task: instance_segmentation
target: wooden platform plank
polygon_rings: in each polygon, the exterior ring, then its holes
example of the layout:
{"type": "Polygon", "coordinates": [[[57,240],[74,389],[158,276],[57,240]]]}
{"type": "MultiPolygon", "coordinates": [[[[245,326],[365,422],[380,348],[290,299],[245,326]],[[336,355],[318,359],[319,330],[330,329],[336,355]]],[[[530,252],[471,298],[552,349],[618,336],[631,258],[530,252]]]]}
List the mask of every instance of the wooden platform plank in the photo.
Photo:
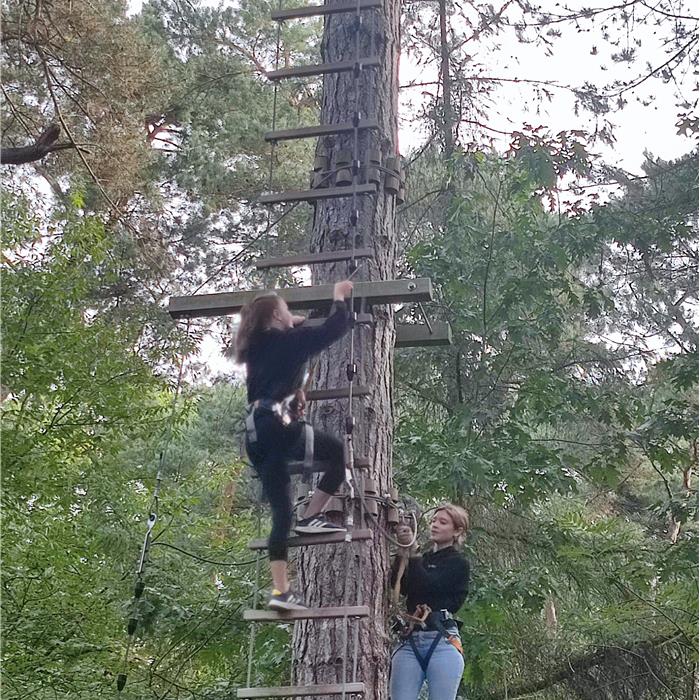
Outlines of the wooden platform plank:
{"type": "MultiPolygon", "coordinates": [[[[175,319],[220,316],[236,313],[245,305],[261,294],[276,292],[286,301],[290,309],[309,309],[328,306],[332,298],[333,284],[306,287],[295,287],[276,290],[251,290],[199,295],[170,297],[168,313],[175,319]]],[[[410,280],[394,280],[371,282],[355,282],[354,295],[356,299],[364,298],[368,304],[388,304],[404,302],[432,301],[432,283],[427,277],[410,280]]]]}
{"type": "MultiPolygon", "coordinates": [[[[348,398],[350,391],[349,386],[326,389],[317,389],[306,391],[306,397],[307,401],[330,400],[348,398]]],[[[355,385],[352,393],[353,397],[362,397],[371,394],[371,387],[364,385],[355,385]]]]}
{"type": "Polygon", "coordinates": [[[377,188],[374,183],[366,184],[321,188],[305,190],[291,190],[283,192],[265,194],[258,197],[258,203],[263,204],[274,204],[303,201],[312,202],[327,199],[349,197],[356,193],[361,196],[373,194],[377,192],[377,188]]]}
{"type": "Polygon", "coordinates": [[[244,620],[252,621],[271,622],[279,622],[312,619],[364,618],[369,616],[369,606],[347,606],[341,607],[309,608],[305,610],[280,611],[270,610],[245,610],[243,616],[244,620]]]}
{"type": "MultiPolygon", "coordinates": [[[[265,74],[269,80],[279,80],[284,79],[310,77],[327,74],[347,72],[353,71],[356,63],[354,60],[347,60],[330,63],[326,63],[292,67],[270,71],[265,74]]],[[[357,62],[362,70],[379,66],[382,60],[377,56],[362,58],[357,62]]]]}
{"type": "Polygon", "coordinates": [[[396,329],[396,335],[395,348],[420,347],[443,346],[452,345],[452,332],[449,324],[442,322],[431,322],[432,333],[425,324],[397,324],[396,329]]]}
{"type": "MultiPolygon", "coordinates": [[[[287,542],[287,546],[291,547],[311,546],[329,544],[337,544],[345,542],[346,532],[328,534],[292,536],[287,542]]],[[[372,530],[368,529],[351,530],[351,537],[352,541],[368,540],[373,538],[372,530]]],[[[248,547],[253,550],[260,550],[267,549],[267,538],[260,538],[250,542],[248,547]]]]}
{"type": "MultiPolygon", "coordinates": [[[[342,122],[344,123],[317,125],[272,131],[264,133],[264,140],[268,142],[274,142],[287,140],[311,138],[318,138],[331,135],[338,135],[354,132],[354,126],[352,122],[342,122]]],[[[375,119],[359,120],[358,129],[362,130],[373,129],[379,129],[379,122],[375,119]]]]}
{"type": "MultiPolygon", "coordinates": [[[[330,4],[318,5],[312,5],[284,10],[276,10],[271,13],[272,20],[281,21],[300,18],[340,13],[355,12],[357,8],[357,0],[345,0],[347,1],[330,4]]],[[[364,10],[378,8],[382,6],[382,0],[359,0],[360,9],[364,10]]]]}
{"type": "Polygon", "coordinates": [[[284,697],[302,697],[311,696],[349,694],[363,694],[365,691],[365,683],[347,683],[345,684],[330,684],[306,686],[301,686],[246,688],[239,688],[236,695],[240,698],[261,698],[284,697]]]}
{"type": "Polygon", "coordinates": [[[367,248],[359,248],[354,251],[347,249],[317,253],[310,253],[278,257],[268,258],[256,261],[255,265],[257,269],[268,269],[278,267],[286,267],[328,263],[338,261],[349,260],[353,258],[370,258],[374,256],[374,250],[367,248]]]}

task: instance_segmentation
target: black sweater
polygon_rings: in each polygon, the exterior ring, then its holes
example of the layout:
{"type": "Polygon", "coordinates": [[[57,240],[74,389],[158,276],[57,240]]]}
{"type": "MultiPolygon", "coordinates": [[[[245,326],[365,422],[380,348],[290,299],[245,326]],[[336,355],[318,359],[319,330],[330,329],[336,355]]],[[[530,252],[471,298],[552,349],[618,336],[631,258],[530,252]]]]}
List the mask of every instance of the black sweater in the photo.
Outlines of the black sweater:
{"type": "MultiPolygon", "coordinates": [[[[412,614],[418,604],[428,604],[433,611],[446,609],[453,613],[457,612],[467,598],[469,583],[469,565],[466,557],[451,546],[434,552],[430,551],[421,556],[409,558],[403,577],[400,590],[407,598],[407,611],[412,614]]],[[[397,557],[392,568],[391,583],[395,584],[400,559],[397,557]]]]}
{"type": "Polygon", "coordinates": [[[349,315],[345,302],[334,301],[330,315],[321,326],[307,327],[303,324],[286,330],[272,329],[262,332],[252,338],[248,349],[247,372],[247,389],[249,402],[265,398],[279,401],[293,393],[302,386],[307,360],[343,336],[349,328],[349,315]]]}

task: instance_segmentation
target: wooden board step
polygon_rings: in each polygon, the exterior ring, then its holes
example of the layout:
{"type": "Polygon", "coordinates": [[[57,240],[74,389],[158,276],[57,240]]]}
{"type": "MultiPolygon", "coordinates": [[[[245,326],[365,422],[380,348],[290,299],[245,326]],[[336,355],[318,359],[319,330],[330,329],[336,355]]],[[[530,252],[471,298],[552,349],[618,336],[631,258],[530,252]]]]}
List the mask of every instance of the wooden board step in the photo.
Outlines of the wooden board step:
{"type": "MultiPolygon", "coordinates": [[[[339,532],[339,533],[291,536],[286,543],[289,548],[295,547],[345,543],[346,532],[339,532]]],[[[357,529],[351,531],[351,541],[369,540],[373,538],[372,530],[368,529],[357,529]]],[[[267,549],[268,540],[264,538],[254,540],[249,543],[248,547],[253,550],[262,550],[267,549]]]]}
{"type": "MultiPolygon", "coordinates": [[[[303,461],[292,461],[288,463],[288,473],[292,475],[304,474],[304,465],[303,461]]],[[[315,473],[325,472],[329,466],[329,462],[325,461],[314,461],[312,465],[311,471],[315,473]]],[[[366,469],[370,467],[370,461],[365,457],[356,457],[354,461],[356,469],[366,469]]]]}
{"type": "Polygon", "coordinates": [[[355,258],[372,258],[375,252],[369,248],[357,248],[354,252],[350,249],[344,249],[333,251],[328,251],[317,253],[309,253],[263,259],[256,262],[255,265],[257,269],[268,269],[278,267],[286,267],[319,264],[348,260],[355,258]]]}
{"type": "MultiPolygon", "coordinates": [[[[338,399],[348,398],[350,391],[350,386],[348,386],[326,389],[317,389],[306,391],[306,397],[307,401],[331,400],[338,399]]],[[[353,397],[362,397],[371,394],[371,387],[364,385],[355,385],[352,392],[353,397]]]]}
{"type": "MultiPolygon", "coordinates": [[[[330,306],[333,292],[333,284],[326,284],[306,287],[293,287],[274,290],[249,290],[187,296],[170,297],[168,310],[173,319],[221,316],[239,312],[243,306],[262,294],[275,292],[286,301],[291,310],[321,308],[330,306]]],[[[364,299],[369,304],[383,304],[424,302],[432,300],[432,282],[427,278],[400,280],[389,280],[369,282],[354,282],[354,295],[356,299],[364,299]]]]}
{"type": "Polygon", "coordinates": [[[271,80],[277,80],[295,78],[311,77],[321,75],[337,73],[350,72],[354,70],[356,63],[359,64],[360,70],[377,67],[382,63],[378,55],[359,59],[359,61],[349,60],[330,63],[317,64],[280,69],[266,72],[266,77],[271,80]]]}
{"type": "Polygon", "coordinates": [[[245,688],[239,688],[236,695],[240,698],[262,698],[285,697],[299,697],[329,695],[340,695],[344,693],[351,694],[365,694],[365,683],[342,683],[340,684],[330,684],[306,686],[300,686],[245,688]]]}
{"type": "Polygon", "coordinates": [[[449,324],[442,322],[431,322],[432,333],[426,324],[397,324],[396,329],[396,335],[395,348],[420,347],[446,346],[452,344],[452,332],[449,324]]]}
{"type": "MultiPolygon", "coordinates": [[[[358,4],[357,0],[348,0],[332,4],[312,5],[284,10],[273,11],[271,14],[273,20],[278,21],[339,13],[355,12],[358,4]]],[[[359,0],[360,9],[364,10],[378,8],[382,6],[382,0],[359,0]]]]}
{"type": "Polygon", "coordinates": [[[377,190],[376,184],[371,183],[364,184],[303,190],[290,190],[282,192],[264,194],[257,198],[258,203],[263,204],[276,204],[290,202],[298,202],[302,201],[313,202],[327,199],[349,197],[354,194],[363,195],[375,194],[377,190]]]}
{"type": "MultiPolygon", "coordinates": [[[[266,132],[264,136],[265,141],[270,142],[274,142],[286,140],[310,138],[318,138],[331,135],[337,135],[351,133],[355,130],[352,122],[343,122],[343,123],[312,126],[266,132]]],[[[358,129],[362,130],[373,129],[379,129],[379,122],[375,119],[359,120],[358,129]]]]}
{"type": "Polygon", "coordinates": [[[365,618],[369,616],[369,606],[347,606],[345,607],[333,607],[311,608],[303,610],[280,611],[270,610],[245,610],[243,616],[244,620],[266,622],[280,622],[312,619],[365,618]]]}

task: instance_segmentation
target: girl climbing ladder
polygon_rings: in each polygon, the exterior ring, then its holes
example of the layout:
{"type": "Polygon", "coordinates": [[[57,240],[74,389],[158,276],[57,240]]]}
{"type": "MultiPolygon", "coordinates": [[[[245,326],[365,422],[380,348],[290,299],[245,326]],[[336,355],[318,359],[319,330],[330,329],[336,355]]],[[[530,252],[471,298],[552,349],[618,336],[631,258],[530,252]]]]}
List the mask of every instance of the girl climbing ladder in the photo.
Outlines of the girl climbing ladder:
{"type": "Polygon", "coordinates": [[[272,526],[268,547],[274,589],[268,604],[271,609],[286,610],[305,608],[304,601],[290,588],[287,572],[287,543],[292,521],[291,482],[287,466],[289,461],[312,458],[327,461],[329,465],[295,529],[297,533],[320,534],[339,532],[345,529],[332,523],[321,514],[325,505],[345,479],[343,443],[335,437],[314,430],[299,418],[303,415],[304,399],[301,389],[307,361],[343,336],[350,328],[349,313],[345,300],[352,293],[353,283],[348,280],[334,284],[331,314],[321,326],[306,327],[304,317],[292,315],[282,297],[272,294],[258,297],[241,310],[241,322],[236,338],[236,359],[247,366],[248,415],[246,421],[246,450],[255,470],[262,481],[264,495],[268,498],[272,511],[272,526]]]}

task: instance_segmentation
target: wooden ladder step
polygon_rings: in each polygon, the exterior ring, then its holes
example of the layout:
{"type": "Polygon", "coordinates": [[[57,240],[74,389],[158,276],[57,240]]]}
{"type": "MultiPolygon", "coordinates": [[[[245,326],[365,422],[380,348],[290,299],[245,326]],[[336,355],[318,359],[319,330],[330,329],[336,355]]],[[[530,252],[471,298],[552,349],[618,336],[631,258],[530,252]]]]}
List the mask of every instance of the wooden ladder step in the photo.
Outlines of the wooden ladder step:
{"type": "Polygon", "coordinates": [[[299,697],[329,695],[340,695],[344,693],[351,694],[365,694],[365,683],[342,683],[340,684],[331,684],[304,686],[300,686],[245,688],[239,688],[236,695],[240,698],[261,698],[284,697],[299,697]]]}
{"type": "Polygon", "coordinates": [[[349,72],[355,69],[357,63],[359,66],[360,70],[377,67],[382,63],[378,56],[373,56],[359,59],[359,61],[349,60],[336,62],[293,67],[269,71],[266,73],[266,77],[271,80],[276,80],[292,78],[308,77],[336,73],[349,72]]]}
{"type": "Polygon", "coordinates": [[[278,611],[272,610],[245,610],[243,616],[243,620],[266,622],[279,622],[312,619],[367,618],[369,615],[369,606],[347,606],[345,607],[336,607],[310,608],[303,610],[278,611]]]}
{"type": "MultiPolygon", "coordinates": [[[[288,463],[288,473],[292,475],[296,475],[304,473],[304,465],[303,461],[292,461],[288,463]]],[[[328,469],[329,463],[328,461],[314,461],[312,465],[311,471],[315,473],[324,472],[328,469]]],[[[370,461],[365,457],[356,457],[354,461],[355,468],[360,469],[366,469],[370,467],[370,461]]]]}
{"type": "MultiPolygon", "coordinates": [[[[264,136],[265,141],[272,142],[295,139],[316,138],[332,135],[337,135],[354,132],[354,126],[352,122],[345,122],[343,123],[312,126],[266,132],[264,136]]],[[[379,129],[379,122],[375,119],[365,119],[358,122],[358,129],[362,130],[371,129],[379,129]]]]}
{"type": "MultiPolygon", "coordinates": [[[[278,21],[339,13],[353,12],[356,11],[358,4],[357,0],[348,0],[332,4],[316,5],[312,5],[284,10],[273,11],[271,14],[272,19],[278,21]]],[[[361,10],[378,8],[382,6],[382,0],[359,0],[359,6],[361,10]]]]}
{"type": "Polygon", "coordinates": [[[269,258],[257,261],[255,265],[257,269],[266,269],[278,267],[286,267],[319,264],[347,260],[354,258],[371,258],[374,254],[374,250],[367,248],[358,248],[353,251],[350,249],[345,249],[315,253],[298,254],[289,256],[269,258]]]}
{"type": "MultiPolygon", "coordinates": [[[[291,547],[311,546],[329,544],[337,544],[345,542],[346,532],[339,532],[337,533],[293,536],[288,539],[287,546],[291,547]]],[[[350,531],[351,541],[369,540],[373,538],[372,530],[368,529],[358,529],[350,531]]],[[[254,540],[249,543],[248,547],[253,550],[262,550],[267,549],[268,540],[264,538],[254,540]]]]}
{"type": "MultiPolygon", "coordinates": [[[[333,291],[332,283],[307,287],[292,287],[274,290],[241,290],[230,292],[170,297],[168,310],[173,319],[221,316],[237,313],[245,305],[260,295],[274,291],[285,300],[291,310],[330,307],[333,291]]],[[[432,283],[427,277],[418,279],[390,280],[363,282],[356,282],[354,286],[354,295],[356,299],[364,299],[369,304],[383,304],[424,302],[432,300],[432,283]]]]}
{"type": "Polygon", "coordinates": [[[420,347],[446,346],[452,344],[452,332],[449,324],[442,322],[431,322],[432,331],[424,324],[396,324],[396,335],[395,348],[420,347]]]}
{"type": "Polygon", "coordinates": [[[263,194],[256,200],[261,204],[275,204],[289,202],[298,202],[302,201],[313,202],[327,199],[349,197],[354,194],[363,195],[375,194],[377,190],[376,184],[370,183],[364,184],[303,190],[289,190],[284,192],[263,194]]]}
{"type": "MultiPolygon", "coordinates": [[[[311,401],[330,400],[348,398],[350,393],[350,386],[325,389],[317,389],[306,391],[306,397],[307,401],[311,401]]],[[[352,394],[353,398],[366,396],[371,393],[371,387],[364,385],[353,386],[352,394]]]]}

